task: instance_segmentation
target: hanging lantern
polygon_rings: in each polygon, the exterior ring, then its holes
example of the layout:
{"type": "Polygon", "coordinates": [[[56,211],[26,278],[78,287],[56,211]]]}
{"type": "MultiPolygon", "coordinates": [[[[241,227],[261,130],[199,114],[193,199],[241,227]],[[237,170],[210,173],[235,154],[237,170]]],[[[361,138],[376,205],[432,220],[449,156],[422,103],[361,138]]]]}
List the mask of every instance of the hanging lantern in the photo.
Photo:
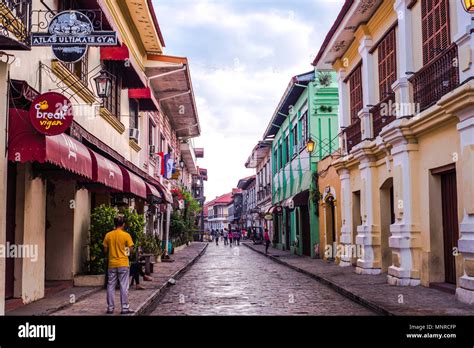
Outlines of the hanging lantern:
{"type": "Polygon", "coordinates": [[[307,152],[311,154],[314,151],[315,147],[315,142],[310,138],[307,143],[306,146],[307,152]]]}
{"type": "Polygon", "coordinates": [[[109,74],[105,70],[101,70],[98,76],[94,78],[94,80],[96,85],[97,95],[100,98],[107,98],[111,95],[112,80],[109,74]]]}
{"type": "Polygon", "coordinates": [[[474,0],[461,0],[463,4],[465,11],[469,13],[474,13],[474,0]]]}

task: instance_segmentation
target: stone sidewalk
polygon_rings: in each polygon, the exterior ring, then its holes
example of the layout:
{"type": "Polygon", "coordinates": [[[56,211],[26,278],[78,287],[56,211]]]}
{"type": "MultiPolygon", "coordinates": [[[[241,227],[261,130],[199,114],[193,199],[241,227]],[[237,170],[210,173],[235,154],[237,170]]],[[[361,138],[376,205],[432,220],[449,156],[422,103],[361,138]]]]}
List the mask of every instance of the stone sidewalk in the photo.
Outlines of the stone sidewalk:
{"type": "MultiPolygon", "coordinates": [[[[441,316],[450,315],[474,315],[474,305],[469,305],[456,301],[454,295],[434,289],[421,286],[409,287],[392,286],[387,283],[386,274],[374,275],[359,275],[355,273],[353,267],[341,267],[334,263],[328,263],[319,259],[312,259],[306,256],[300,256],[292,254],[288,251],[283,251],[270,247],[268,257],[273,260],[305,274],[325,284],[341,294],[381,314],[392,315],[418,316],[423,315],[441,316]]],[[[255,245],[251,242],[245,242],[241,244],[264,255],[265,246],[261,245],[255,245]]]]}
{"type": "MultiPolygon", "coordinates": [[[[73,287],[62,291],[51,297],[40,300],[6,313],[6,315],[27,316],[47,315],[72,316],[106,315],[106,293],[105,289],[88,287],[73,287]],[[75,296],[75,303],[70,303],[71,295],[75,296]]],[[[136,311],[133,315],[140,315],[145,314],[152,305],[165,291],[168,286],[168,280],[171,278],[178,279],[205,251],[207,247],[207,243],[194,242],[187,247],[170,256],[175,262],[163,262],[155,264],[154,271],[152,275],[153,281],[143,281],[142,278],[140,283],[147,289],[143,290],[136,290],[133,285],[129,291],[129,300],[131,308],[136,311]]],[[[115,299],[116,307],[114,315],[120,315],[120,303],[119,292],[117,289],[115,299]]]]}

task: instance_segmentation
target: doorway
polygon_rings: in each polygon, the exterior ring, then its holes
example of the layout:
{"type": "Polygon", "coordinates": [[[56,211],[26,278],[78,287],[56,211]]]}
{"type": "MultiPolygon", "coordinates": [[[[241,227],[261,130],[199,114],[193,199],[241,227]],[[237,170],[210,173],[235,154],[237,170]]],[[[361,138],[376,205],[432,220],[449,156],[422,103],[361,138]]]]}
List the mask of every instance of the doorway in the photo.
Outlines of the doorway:
{"type": "Polygon", "coordinates": [[[285,232],[286,250],[290,250],[291,248],[290,244],[291,240],[290,236],[291,234],[291,218],[289,209],[285,209],[285,232]]]}
{"type": "Polygon", "coordinates": [[[357,263],[357,254],[353,251],[357,250],[356,245],[357,226],[362,225],[361,212],[360,191],[354,191],[352,197],[352,203],[353,201],[352,210],[352,229],[351,242],[352,244],[350,250],[352,254],[351,257],[351,264],[356,267],[357,263]]]}
{"type": "Polygon", "coordinates": [[[456,276],[455,257],[453,251],[457,246],[459,235],[457,197],[456,170],[451,170],[440,174],[441,180],[441,192],[443,237],[444,247],[444,257],[445,283],[456,284],[456,276]]]}
{"type": "Polygon", "coordinates": [[[303,255],[310,256],[311,256],[311,238],[310,229],[309,214],[308,205],[305,205],[300,207],[301,228],[302,232],[302,239],[303,255]]]}
{"type": "Polygon", "coordinates": [[[387,272],[392,262],[392,252],[389,246],[390,228],[391,224],[395,223],[394,197],[393,178],[388,178],[382,185],[380,188],[380,203],[381,225],[381,257],[382,261],[381,272],[387,272]]]}

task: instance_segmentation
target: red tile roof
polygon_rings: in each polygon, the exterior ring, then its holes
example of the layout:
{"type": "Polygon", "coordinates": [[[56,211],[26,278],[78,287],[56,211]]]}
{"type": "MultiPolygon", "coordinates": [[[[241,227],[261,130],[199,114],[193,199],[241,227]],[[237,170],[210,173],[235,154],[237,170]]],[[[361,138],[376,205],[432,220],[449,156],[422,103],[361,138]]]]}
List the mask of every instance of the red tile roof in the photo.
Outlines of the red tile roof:
{"type": "Polygon", "coordinates": [[[232,192],[220,196],[213,200],[205,204],[205,208],[210,206],[212,205],[223,204],[227,204],[231,203],[233,199],[232,196],[232,192]]]}

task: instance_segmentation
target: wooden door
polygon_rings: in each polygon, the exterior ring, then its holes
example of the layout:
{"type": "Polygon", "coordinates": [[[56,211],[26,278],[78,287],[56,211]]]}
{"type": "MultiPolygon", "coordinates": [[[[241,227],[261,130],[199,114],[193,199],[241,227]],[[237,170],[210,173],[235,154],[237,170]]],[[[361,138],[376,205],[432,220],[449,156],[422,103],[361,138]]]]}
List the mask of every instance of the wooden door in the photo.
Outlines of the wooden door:
{"type": "Polygon", "coordinates": [[[453,249],[457,246],[459,235],[459,231],[457,207],[457,196],[456,175],[456,171],[452,171],[441,174],[442,213],[443,227],[444,254],[445,274],[445,282],[455,284],[456,282],[456,276],[455,259],[453,249]]]}

